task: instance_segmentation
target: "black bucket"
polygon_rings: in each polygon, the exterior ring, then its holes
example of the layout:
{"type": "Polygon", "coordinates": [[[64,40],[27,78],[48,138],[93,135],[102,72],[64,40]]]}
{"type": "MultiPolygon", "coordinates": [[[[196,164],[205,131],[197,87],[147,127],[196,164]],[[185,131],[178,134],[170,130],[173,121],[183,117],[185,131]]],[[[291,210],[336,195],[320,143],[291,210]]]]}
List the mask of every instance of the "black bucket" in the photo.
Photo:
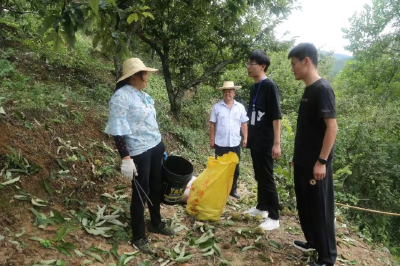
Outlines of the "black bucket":
{"type": "Polygon", "coordinates": [[[164,186],[164,194],[162,198],[162,201],[167,204],[176,204],[185,192],[186,187],[188,183],[191,179],[193,175],[193,165],[187,160],[181,157],[177,156],[168,156],[166,161],[163,161],[162,171],[164,186]]]}

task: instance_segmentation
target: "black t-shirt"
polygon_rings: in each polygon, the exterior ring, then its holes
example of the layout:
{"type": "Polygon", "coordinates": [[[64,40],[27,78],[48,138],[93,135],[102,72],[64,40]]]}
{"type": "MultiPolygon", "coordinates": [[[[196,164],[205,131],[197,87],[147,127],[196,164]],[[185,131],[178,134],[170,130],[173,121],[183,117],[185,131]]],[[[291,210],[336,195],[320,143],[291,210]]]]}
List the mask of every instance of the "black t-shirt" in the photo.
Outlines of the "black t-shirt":
{"type": "Polygon", "coordinates": [[[253,100],[257,93],[259,83],[254,83],[251,89],[249,104],[247,112],[247,116],[249,117],[248,136],[247,147],[256,150],[264,150],[269,151],[272,149],[274,140],[273,121],[278,120],[282,118],[280,106],[278,86],[276,84],[272,79],[268,78],[263,80],[260,86],[255,105],[255,125],[251,125],[251,118],[253,110],[253,100]]]}
{"type": "MultiPolygon", "coordinates": [[[[297,123],[297,130],[295,140],[294,156],[293,161],[297,164],[308,167],[313,167],[319,158],[322,147],[326,129],[324,118],[336,118],[335,103],[335,96],[332,88],[328,81],[322,78],[305,88],[300,105],[297,123]]],[[[330,161],[333,159],[334,149],[333,147],[327,160],[330,161]]]]}

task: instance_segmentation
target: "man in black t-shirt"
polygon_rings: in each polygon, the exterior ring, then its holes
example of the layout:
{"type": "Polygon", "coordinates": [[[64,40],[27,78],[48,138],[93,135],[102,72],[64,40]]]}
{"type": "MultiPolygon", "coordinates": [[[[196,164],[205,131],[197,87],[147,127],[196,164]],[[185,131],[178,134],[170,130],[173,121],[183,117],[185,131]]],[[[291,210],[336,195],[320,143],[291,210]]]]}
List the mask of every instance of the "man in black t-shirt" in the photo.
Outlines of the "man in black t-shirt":
{"type": "Polygon", "coordinates": [[[251,89],[247,116],[249,117],[247,148],[250,148],[255,178],[258,184],[258,205],[245,212],[253,216],[260,215],[265,221],[259,225],[265,230],[273,230],[279,228],[279,204],[278,195],[273,175],[273,160],[277,158],[281,155],[280,140],[280,124],[281,114],[278,88],[275,82],[271,79],[267,77],[265,73],[270,65],[270,60],[267,54],[261,50],[255,50],[250,55],[246,64],[249,76],[254,79],[254,83],[251,89]]]}
{"type": "Polygon", "coordinates": [[[303,43],[293,48],[287,57],[291,60],[292,70],[296,80],[303,80],[306,86],[301,100],[298,117],[293,161],[294,169],[294,179],[298,213],[301,225],[306,241],[295,241],[293,245],[304,251],[317,250],[319,260],[308,263],[309,266],[333,266],[336,260],[337,254],[335,236],[334,213],[334,195],[332,166],[334,151],[334,145],[337,129],[335,106],[335,96],[332,88],[328,81],[320,77],[317,70],[318,58],[317,50],[313,44],[303,43]]]}

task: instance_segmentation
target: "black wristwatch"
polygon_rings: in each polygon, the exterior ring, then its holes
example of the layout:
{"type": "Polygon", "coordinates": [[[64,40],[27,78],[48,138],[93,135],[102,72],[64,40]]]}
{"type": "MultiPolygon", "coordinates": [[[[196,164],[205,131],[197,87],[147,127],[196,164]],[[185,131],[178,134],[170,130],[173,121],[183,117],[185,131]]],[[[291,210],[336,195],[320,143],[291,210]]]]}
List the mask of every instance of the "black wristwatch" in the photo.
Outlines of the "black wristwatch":
{"type": "Polygon", "coordinates": [[[320,163],[325,165],[325,163],[326,165],[328,161],[322,158],[318,158],[318,160],[320,163]]]}

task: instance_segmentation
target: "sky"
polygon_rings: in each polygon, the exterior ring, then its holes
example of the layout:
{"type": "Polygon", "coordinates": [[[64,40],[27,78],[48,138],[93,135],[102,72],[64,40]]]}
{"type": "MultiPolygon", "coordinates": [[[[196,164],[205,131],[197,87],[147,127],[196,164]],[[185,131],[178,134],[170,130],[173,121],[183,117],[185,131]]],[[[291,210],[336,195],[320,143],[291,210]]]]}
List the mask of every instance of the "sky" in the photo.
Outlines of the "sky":
{"type": "Polygon", "coordinates": [[[298,0],[296,4],[301,6],[303,10],[297,10],[293,11],[286,21],[277,27],[276,32],[276,38],[283,40],[288,40],[296,36],[296,44],[303,42],[310,42],[315,44],[317,48],[321,48],[326,51],[333,51],[336,53],[351,55],[351,52],[345,50],[344,46],[348,45],[348,41],[343,38],[342,28],[347,28],[351,25],[348,20],[354,13],[362,11],[365,4],[371,4],[372,0],[298,0]],[[288,34],[284,35],[286,31],[288,34]]]}

